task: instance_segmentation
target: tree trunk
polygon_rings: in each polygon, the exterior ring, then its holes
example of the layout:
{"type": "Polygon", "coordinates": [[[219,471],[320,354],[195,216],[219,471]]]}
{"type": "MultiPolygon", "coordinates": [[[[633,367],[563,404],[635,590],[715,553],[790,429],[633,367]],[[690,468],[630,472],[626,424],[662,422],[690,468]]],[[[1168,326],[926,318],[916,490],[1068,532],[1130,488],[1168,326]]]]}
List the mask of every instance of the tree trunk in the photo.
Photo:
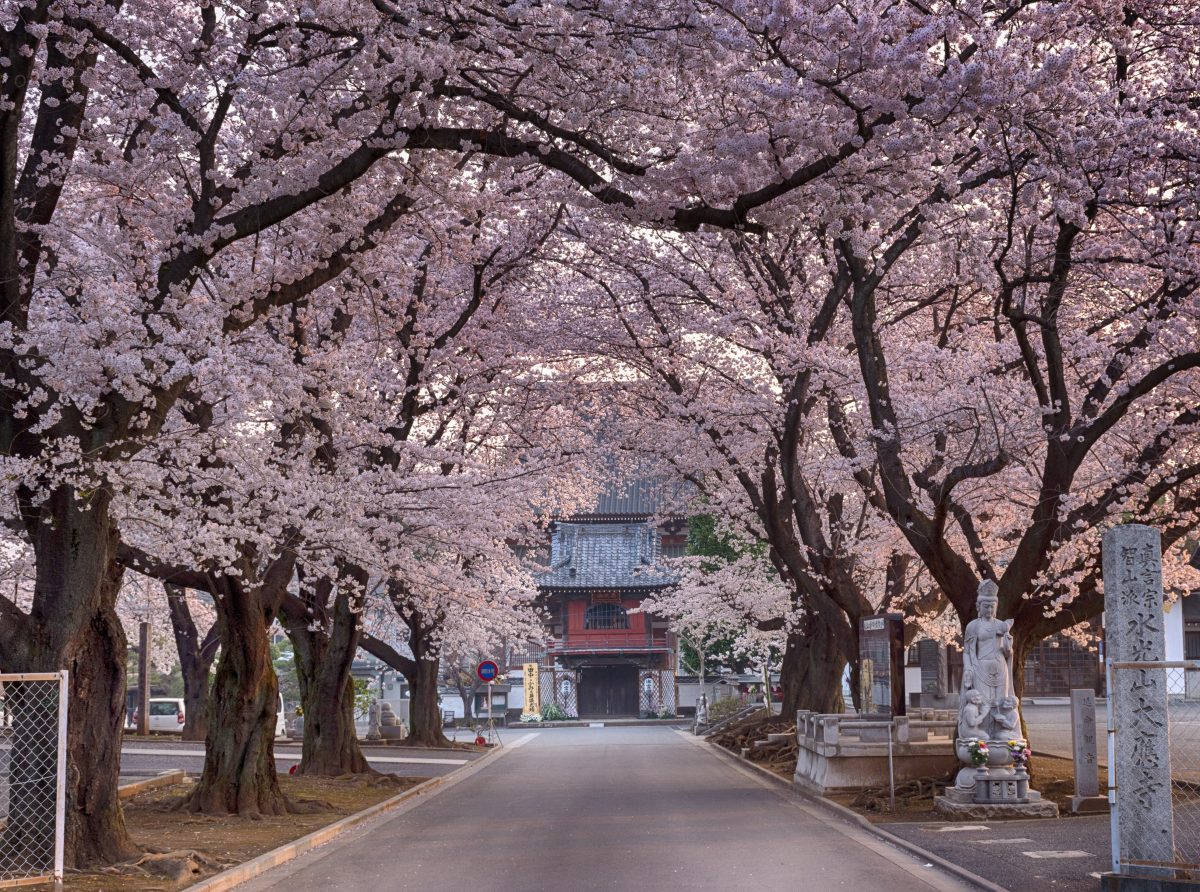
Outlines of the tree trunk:
{"type": "MultiPolygon", "coordinates": [[[[117,538],[106,494],[96,490],[84,504],[70,487],[60,486],[43,502],[37,505],[26,491],[20,492],[22,514],[37,557],[32,632],[24,649],[8,660],[11,670],[30,672],[69,670],[65,860],[70,868],[106,864],[134,857],[138,851],[128,833],[117,794],[123,714],[125,704],[127,643],[114,607],[123,572],[114,560],[117,538]]],[[[10,791],[8,834],[30,832],[21,819],[20,787],[10,791]]],[[[14,740],[14,750],[19,750],[20,740],[14,740]]]]}
{"type": "Polygon", "coordinates": [[[448,747],[452,745],[442,731],[441,715],[438,703],[438,664],[436,660],[418,657],[415,661],[415,668],[408,680],[411,688],[410,725],[409,735],[403,741],[403,745],[426,747],[448,747]]]}
{"type": "MultiPolygon", "coordinates": [[[[1020,703],[1023,698],[1025,683],[1025,666],[1028,655],[1042,638],[1036,634],[1031,634],[1028,629],[1018,627],[1019,619],[1012,628],[1013,642],[1012,664],[1013,684],[1013,693],[1020,703]]],[[[1020,709],[1021,736],[1028,741],[1028,734],[1024,711],[1020,709]]]]}
{"type": "Polygon", "coordinates": [[[201,640],[187,604],[185,587],[164,582],[184,686],[185,720],[182,737],[186,741],[203,741],[207,738],[209,700],[210,672],[220,638],[219,621],[201,640]]]}
{"type": "Polygon", "coordinates": [[[330,776],[373,772],[362,752],[357,737],[354,712],[354,683],[350,672],[359,639],[359,616],[350,608],[349,595],[342,586],[334,602],[331,631],[328,635],[320,628],[312,629],[303,615],[289,611],[287,615],[287,630],[293,645],[305,721],[302,758],[297,770],[300,774],[330,776]]]}
{"type": "Polygon", "coordinates": [[[215,598],[221,627],[221,651],[210,699],[209,724],[203,773],[188,801],[189,810],[213,815],[234,814],[247,816],[287,814],[287,803],[278,783],[273,748],[279,689],[271,658],[268,631],[273,611],[265,606],[261,587],[244,587],[238,580],[227,576],[221,581],[222,593],[215,598]]]}
{"type": "Polygon", "coordinates": [[[849,630],[844,616],[838,625],[833,625],[822,611],[810,610],[798,628],[789,634],[786,642],[781,671],[781,715],[792,718],[797,710],[810,710],[821,713],[840,713],[844,707],[842,692],[842,678],[846,662],[846,636],[849,630]]]}
{"type": "Polygon", "coordinates": [[[455,685],[463,704],[463,715],[464,721],[469,725],[472,721],[474,717],[474,694],[476,690],[475,686],[468,687],[462,680],[461,670],[456,670],[456,685],[455,685]]]}

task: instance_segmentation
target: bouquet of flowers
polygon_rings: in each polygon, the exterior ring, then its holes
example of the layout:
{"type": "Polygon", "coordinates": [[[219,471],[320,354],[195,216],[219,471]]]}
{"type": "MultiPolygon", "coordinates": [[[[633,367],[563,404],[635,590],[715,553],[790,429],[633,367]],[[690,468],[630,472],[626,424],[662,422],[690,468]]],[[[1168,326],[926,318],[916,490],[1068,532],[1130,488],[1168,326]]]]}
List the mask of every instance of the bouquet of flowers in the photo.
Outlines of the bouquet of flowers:
{"type": "Polygon", "coordinates": [[[977,738],[973,738],[967,742],[967,748],[972,764],[977,767],[986,765],[988,761],[989,751],[987,743],[983,740],[977,738]]]}
{"type": "Polygon", "coordinates": [[[1007,744],[1012,756],[1014,766],[1018,768],[1026,766],[1032,754],[1027,741],[1020,739],[1009,740],[1007,744]]]}

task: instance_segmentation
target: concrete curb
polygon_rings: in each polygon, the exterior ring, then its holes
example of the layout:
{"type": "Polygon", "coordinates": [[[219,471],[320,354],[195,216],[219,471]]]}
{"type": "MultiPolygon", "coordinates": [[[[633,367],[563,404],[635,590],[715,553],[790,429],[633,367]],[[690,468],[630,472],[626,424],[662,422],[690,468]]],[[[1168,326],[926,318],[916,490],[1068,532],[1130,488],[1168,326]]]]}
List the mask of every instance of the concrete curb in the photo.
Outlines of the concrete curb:
{"type": "Polygon", "coordinates": [[[697,740],[698,744],[736,765],[750,768],[755,773],[776,786],[846,821],[855,825],[892,845],[933,864],[943,871],[986,892],[1010,892],[1002,887],[909,841],[883,830],[852,810],[806,791],[774,773],[717,745],[705,740],[697,740]]]}
{"type": "Polygon", "coordinates": [[[118,789],[118,800],[125,800],[148,790],[170,785],[184,781],[188,776],[186,771],[178,769],[163,772],[153,777],[120,785],[118,789]]]}
{"type": "Polygon", "coordinates": [[[447,789],[479,770],[487,763],[508,750],[500,746],[445,775],[430,779],[393,797],[317,830],[309,834],[188,887],[189,892],[225,892],[299,856],[329,842],[375,817],[402,806],[419,797],[428,797],[447,789]]]}

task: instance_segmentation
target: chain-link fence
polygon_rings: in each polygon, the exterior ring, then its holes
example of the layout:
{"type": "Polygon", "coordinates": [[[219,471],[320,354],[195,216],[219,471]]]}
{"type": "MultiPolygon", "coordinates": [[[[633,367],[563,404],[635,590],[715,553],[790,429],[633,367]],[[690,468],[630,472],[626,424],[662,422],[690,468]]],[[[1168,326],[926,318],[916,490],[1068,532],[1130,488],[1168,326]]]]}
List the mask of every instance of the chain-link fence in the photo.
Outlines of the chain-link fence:
{"type": "Polygon", "coordinates": [[[1200,662],[1178,662],[1110,663],[1110,800],[1113,804],[1113,851],[1115,872],[1181,879],[1200,879],[1200,700],[1195,699],[1200,679],[1200,662]]]}
{"type": "Polygon", "coordinates": [[[62,880],[66,747],[67,672],[63,673],[0,675],[0,888],[23,885],[45,879],[62,880]]]}

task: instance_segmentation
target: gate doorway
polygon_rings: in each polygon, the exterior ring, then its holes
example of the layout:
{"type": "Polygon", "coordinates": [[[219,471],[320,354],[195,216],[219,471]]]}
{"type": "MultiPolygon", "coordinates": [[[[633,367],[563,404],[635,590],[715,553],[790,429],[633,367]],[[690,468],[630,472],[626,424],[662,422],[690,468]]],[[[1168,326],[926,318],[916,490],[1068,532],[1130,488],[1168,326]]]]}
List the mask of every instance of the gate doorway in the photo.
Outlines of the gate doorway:
{"type": "Polygon", "coordinates": [[[619,666],[582,667],[579,688],[579,713],[581,717],[638,716],[638,668],[631,665],[619,666]]]}

